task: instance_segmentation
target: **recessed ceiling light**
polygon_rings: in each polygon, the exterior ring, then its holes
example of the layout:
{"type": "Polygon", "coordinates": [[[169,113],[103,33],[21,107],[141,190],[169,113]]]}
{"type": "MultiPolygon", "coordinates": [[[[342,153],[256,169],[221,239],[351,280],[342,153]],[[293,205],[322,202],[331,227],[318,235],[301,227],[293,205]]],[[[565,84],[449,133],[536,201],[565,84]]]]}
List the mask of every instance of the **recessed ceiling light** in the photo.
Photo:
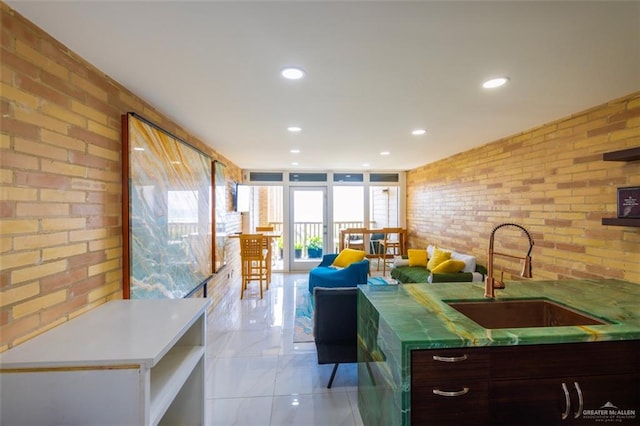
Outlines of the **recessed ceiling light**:
{"type": "Polygon", "coordinates": [[[379,153],[381,154],[379,155],[385,156],[390,155],[390,152],[388,151],[383,151],[379,153]]]}
{"type": "Polygon", "coordinates": [[[286,127],[289,132],[295,132],[293,133],[300,132],[301,132],[302,128],[300,127],[295,126],[286,127]]]}
{"type": "Polygon", "coordinates": [[[369,167],[369,163],[364,163],[363,162],[362,167],[369,167]]]}
{"type": "Polygon", "coordinates": [[[497,78],[493,78],[488,80],[483,83],[483,87],[488,89],[495,88],[505,85],[509,80],[509,77],[499,77],[497,78]]]}
{"type": "Polygon", "coordinates": [[[416,136],[420,135],[424,135],[426,132],[426,130],[424,129],[416,129],[412,131],[412,135],[416,135],[416,136]]]}
{"type": "Polygon", "coordinates": [[[300,153],[300,150],[298,149],[292,149],[291,148],[290,153],[296,154],[300,153]]]}
{"type": "Polygon", "coordinates": [[[284,78],[293,80],[297,80],[303,78],[306,74],[304,70],[298,67],[286,67],[281,70],[281,74],[284,78]]]}
{"type": "Polygon", "coordinates": [[[293,166],[297,166],[300,164],[297,162],[292,162],[291,165],[293,166]]]}

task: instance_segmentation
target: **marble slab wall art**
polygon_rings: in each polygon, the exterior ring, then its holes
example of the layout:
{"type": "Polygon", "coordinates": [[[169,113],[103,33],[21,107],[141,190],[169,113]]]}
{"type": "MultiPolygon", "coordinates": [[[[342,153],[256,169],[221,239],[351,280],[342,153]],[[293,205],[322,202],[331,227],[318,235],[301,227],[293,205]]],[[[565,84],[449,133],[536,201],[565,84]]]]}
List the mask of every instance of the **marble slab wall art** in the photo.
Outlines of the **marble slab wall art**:
{"type": "Polygon", "coordinates": [[[225,266],[227,262],[226,253],[226,244],[227,238],[226,221],[227,207],[226,203],[227,195],[226,187],[225,166],[220,161],[214,161],[214,183],[215,191],[214,195],[215,213],[215,233],[214,256],[214,272],[218,272],[221,268],[225,266]]]}
{"type": "Polygon", "coordinates": [[[188,296],[206,284],[213,274],[213,253],[212,162],[211,158],[190,145],[136,114],[130,113],[123,116],[123,164],[123,235],[125,242],[123,297],[134,299],[165,298],[182,298],[188,296]]]}

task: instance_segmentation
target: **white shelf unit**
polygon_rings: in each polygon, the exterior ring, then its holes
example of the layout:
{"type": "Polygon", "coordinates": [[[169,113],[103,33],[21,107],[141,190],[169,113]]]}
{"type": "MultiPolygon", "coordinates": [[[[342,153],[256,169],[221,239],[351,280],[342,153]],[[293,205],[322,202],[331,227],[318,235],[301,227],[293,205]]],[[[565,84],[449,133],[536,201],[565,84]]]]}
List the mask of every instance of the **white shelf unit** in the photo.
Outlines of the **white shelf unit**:
{"type": "Polygon", "coordinates": [[[205,423],[204,395],[206,312],[209,303],[207,299],[165,299],[161,300],[123,300],[109,302],[5,352],[0,355],[0,425],[21,424],[38,425],[61,424],[100,424],[145,425],[169,424],[200,425],[205,423]]]}

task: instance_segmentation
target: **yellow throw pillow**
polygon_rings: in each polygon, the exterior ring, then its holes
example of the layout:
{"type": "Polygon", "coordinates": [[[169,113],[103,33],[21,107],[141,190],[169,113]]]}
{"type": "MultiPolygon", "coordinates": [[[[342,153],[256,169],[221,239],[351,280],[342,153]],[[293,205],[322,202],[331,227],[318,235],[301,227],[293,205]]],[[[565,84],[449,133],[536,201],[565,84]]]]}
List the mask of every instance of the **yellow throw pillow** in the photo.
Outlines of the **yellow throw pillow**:
{"type": "Polygon", "coordinates": [[[362,261],[366,255],[365,251],[346,248],[345,247],[333,261],[332,266],[341,267],[347,267],[352,263],[362,261]]]}
{"type": "Polygon", "coordinates": [[[427,251],[423,249],[407,249],[408,254],[409,266],[420,266],[427,267],[427,251]]]}
{"type": "Polygon", "coordinates": [[[462,261],[450,259],[444,261],[435,267],[430,271],[433,273],[454,273],[462,271],[466,264],[462,261]]]}
{"type": "Polygon", "coordinates": [[[427,268],[433,273],[435,268],[441,263],[445,261],[450,259],[451,255],[451,252],[442,250],[435,248],[433,252],[433,256],[429,260],[427,264],[427,268]]]}

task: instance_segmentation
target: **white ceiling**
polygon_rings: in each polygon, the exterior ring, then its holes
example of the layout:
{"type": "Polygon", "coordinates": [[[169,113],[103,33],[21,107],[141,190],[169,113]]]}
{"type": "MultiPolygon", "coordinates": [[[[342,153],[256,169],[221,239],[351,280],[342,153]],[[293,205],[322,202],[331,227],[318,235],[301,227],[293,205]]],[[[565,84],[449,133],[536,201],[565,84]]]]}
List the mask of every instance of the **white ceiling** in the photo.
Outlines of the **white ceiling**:
{"type": "Polygon", "coordinates": [[[640,1],[465,2],[271,1],[243,2],[197,1],[8,1],[9,5],[100,69],[244,169],[328,170],[408,170],[640,90],[640,1]],[[279,76],[279,70],[286,65],[302,66],[308,75],[301,81],[286,81],[279,76]],[[503,74],[512,78],[508,86],[492,91],[481,88],[482,80],[503,74]],[[300,134],[287,133],[286,126],[298,125],[304,129],[300,134]],[[419,137],[409,134],[415,128],[427,128],[427,134],[419,137]],[[290,154],[291,148],[301,149],[301,154],[290,154]],[[391,151],[389,156],[378,155],[383,150],[391,151]]]}

